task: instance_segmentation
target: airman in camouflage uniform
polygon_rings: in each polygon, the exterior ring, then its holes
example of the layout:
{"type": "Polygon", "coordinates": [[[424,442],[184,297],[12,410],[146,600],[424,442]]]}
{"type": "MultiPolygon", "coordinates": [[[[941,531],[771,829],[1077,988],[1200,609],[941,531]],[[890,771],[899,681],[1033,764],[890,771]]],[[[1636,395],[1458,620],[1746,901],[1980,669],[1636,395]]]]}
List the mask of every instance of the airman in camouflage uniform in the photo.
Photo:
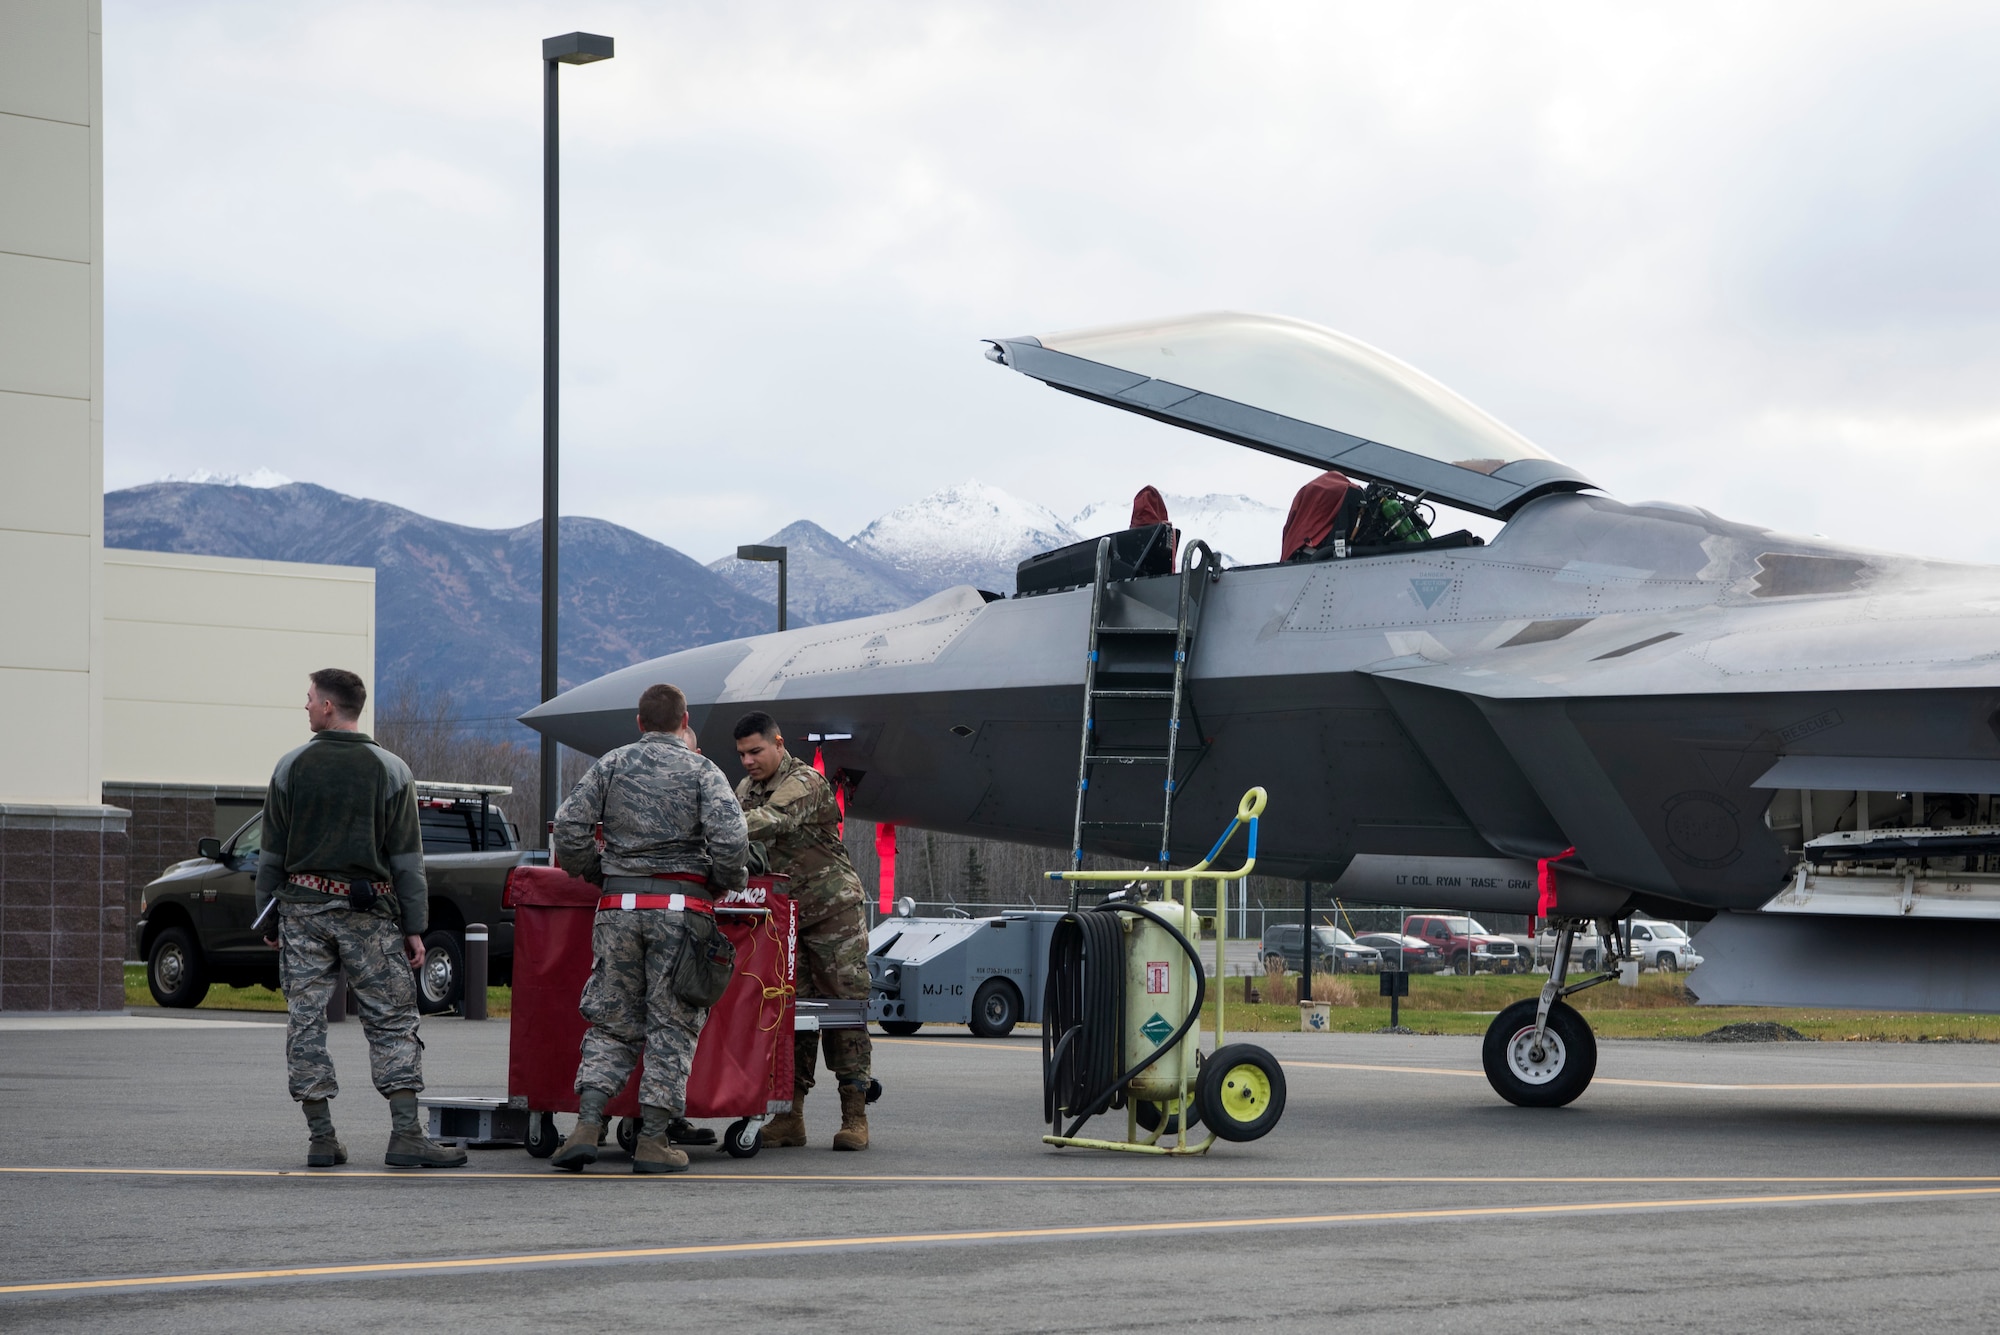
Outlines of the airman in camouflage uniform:
{"type": "MultiPolygon", "coordinates": [[[[558,865],[616,895],[673,896],[706,902],[744,887],[748,849],[743,814],[719,769],[695,750],[686,727],[685,696],[675,687],[656,684],[640,697],[640,740],[608,752],[592,766],[555,815],[554,850],[558,865]],[[601,822],[604,842],[600,853],[593,830],[601,822]]],[[[579,1006],[590,1026],[583,1039],[576,1081],[580,1108],[577,1126],[551,1159],[554,1167],[577,1172],[597,1157],[607,1102],[621,1091],[643,1053],[644,1065],[639,1094],[643,1118],[633,1159],[634,1173],[684,1171],[688,1156],[669,1142],[669,1128],[685,1111],[686,1086],[705,1012],[675,994],[671,974],[694,907],[600,907],[593,924],[593,967],[579,1006]]]]}
{"type": "Polygon", "coordinates": [[[373,1083],[390,1104],[392,1133],[384,1161],[390,1166],[453,1167],[467,1163],[466,1151],[432,1143],[420,1129],[417,1097],[423,1088],[414,969],[422,966],[428,902],[413,778],[406,764],[357,728],[367,691],[359,677],[343,669],[312,672],[306,705],[312,740],[284,756],[274,769],[263,811],[256,892],[260,915],[274,898],[277,921],[265,940],[279,949],[280,981],[290,1009],[286,1048],[289,1092],[301,1104],[309,1126],[308,1167],[330,1167],[347,1162],[347,1151],[336,1135],[328,1103],[339,1090],[326,1044],[327,1008],[344,968],[368,1043],[373,1083]]]}
{"type": "MultiPolygon", "coordinates": [[[[840,836],[841,815],[832,787],[824,776],[786,751],[777,723],[766,713],[751,712],[733,728],[739,755],[749,773],[735,790],[745,811],[749,836],[768,845],[771,871],[790,877],[787,891],[798,904],[800,996],[866,1000],[869,995],[867,924],[863,889],[840,836]]],[[[824,1046],[828,1068],[837,1082],[843,1122],[832,1143],[836,1150],[862,1150],[868,1146],[866,1103],[871,1080],[872,1043],[865,1028],[800,1032],[795,1039],[795,1079],[792,1110],[764,1127],[765,1146],[804,1146],[803,1102],[813,1085],[818,1047],[824,1046]]]]}

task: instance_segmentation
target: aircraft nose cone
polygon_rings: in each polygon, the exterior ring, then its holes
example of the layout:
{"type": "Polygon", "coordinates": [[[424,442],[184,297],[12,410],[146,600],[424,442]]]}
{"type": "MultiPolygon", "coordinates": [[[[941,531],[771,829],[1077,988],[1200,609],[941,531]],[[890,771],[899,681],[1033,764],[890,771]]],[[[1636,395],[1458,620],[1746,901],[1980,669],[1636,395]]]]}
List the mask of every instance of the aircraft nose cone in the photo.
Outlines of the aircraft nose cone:
{"type": "Polygon", "coordinates": [[[594,757],[636,738],[635,716],[640,695],[651,685],[668,682],[686,693],[697,730],[703,729],[705,710],[720,697],[730,672],[752,651],[750,641],[734,641],[681,651],[615,671],[564,692],[520,715],[520,721],[544,736],[594,757]]]}

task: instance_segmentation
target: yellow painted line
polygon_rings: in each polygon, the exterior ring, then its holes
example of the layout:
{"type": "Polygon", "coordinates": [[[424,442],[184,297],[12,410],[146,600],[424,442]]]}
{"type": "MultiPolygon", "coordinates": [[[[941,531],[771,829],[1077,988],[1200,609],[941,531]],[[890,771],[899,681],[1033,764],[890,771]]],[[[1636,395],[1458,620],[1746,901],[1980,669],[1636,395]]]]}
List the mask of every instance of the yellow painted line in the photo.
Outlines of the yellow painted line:
{"type": "Polygon", "coordinates": [[[966,1184],[1204,1186],[1219,1185],[1474,1185],[1497,1184],[1600,1185],[1787,1185],[1877,1183],[2000,1183],[2000,1174],[1750,1175],[1571,1176],[1521,1175],[1278,1175],[1182,1174],[1167,1178],[1135,1174],[724,1174],[692,1172],[661,1177],[618,1172],[572,1174],[559,1171],[509,1172],[419,1173],[410,1170],[192,1169],[38,1166],[0,1166],[0,1175],[202,1178],[265,1178],[316,1181],[388,1179],[435,1184],[490,1181],[603,1182],[647,1183],[663,1187],[674,1183],[709,1182],[745,1185],[815,1183],[906,1185],[957,1185],[966,1184]]]}
{"type": "MultiPolygon", "coordinates": [[[[1725,1091],[1848,1091],[1987,1090],[2000,1089],[2000,1081],[1966,1082],[1801,1082],[1755,1083],[1692,1082],[1597,1076],[1592,1083],[1618,1086],[1725,1091]]],[[[1377,1072],[1484,1079],[1483,1071],[1458,1068],[1421,1067],[1401,1065],[1280,1060],[1283,1067],[1377,1072]]]]}
{"type": "Polygon", "coordinates": [[[1603,1214],[1724,1206],[1752,1207],[2000,1196],[2000,1187],[1797,1193],[1772,1195],[1441,1208],[1227,1219],[914,1233],[516,1254],[413,1261],[391,1261],[60,1281],[0,1286],[0,1296],[114,1291],[124,1289],[205,1285],[280,1279],[307,1279],[386,1275],[404,1276],[468,1270],[663,1259],[824,1252],[888,1246],[988,1242],[1015,1242],[1217,1232],[1364,1223],[1603,1214]]]}

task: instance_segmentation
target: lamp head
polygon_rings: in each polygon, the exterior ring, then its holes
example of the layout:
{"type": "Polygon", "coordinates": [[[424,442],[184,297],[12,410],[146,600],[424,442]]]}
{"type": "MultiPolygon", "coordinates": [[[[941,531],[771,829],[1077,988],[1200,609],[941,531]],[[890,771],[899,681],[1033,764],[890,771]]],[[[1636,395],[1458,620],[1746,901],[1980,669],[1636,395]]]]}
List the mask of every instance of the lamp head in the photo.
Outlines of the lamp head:
{"type": "Polygon", "coordinates": [[[543,60],[580,65],[613,58],[613,38],[580,32],[573,33],[545,39],[543,45],[543,60]]]}

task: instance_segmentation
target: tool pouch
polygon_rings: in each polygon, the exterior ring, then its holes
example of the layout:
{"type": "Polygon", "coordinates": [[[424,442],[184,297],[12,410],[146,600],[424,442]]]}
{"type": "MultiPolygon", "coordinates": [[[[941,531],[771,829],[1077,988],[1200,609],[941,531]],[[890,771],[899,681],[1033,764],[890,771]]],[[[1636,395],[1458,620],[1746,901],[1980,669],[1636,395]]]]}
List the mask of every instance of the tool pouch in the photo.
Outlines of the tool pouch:
{"type": "Polygon", "coordinates": [[[689,1005],[705,1009],[715,1006],[725,993],[733,976],[736,954],[734,944],[724,935],[710,916],[689,911],[683,914],[683,937],[671,971],[671,985],[675,994],[689,1005]]]}
{"type": "Polygon", "coordinates": [[[356,912],[366,912],[372,909],[378,898],[378,894],[372,882],[364,880],[356,880],[348,883],[348,898],[350,909],[356,912]]]}

